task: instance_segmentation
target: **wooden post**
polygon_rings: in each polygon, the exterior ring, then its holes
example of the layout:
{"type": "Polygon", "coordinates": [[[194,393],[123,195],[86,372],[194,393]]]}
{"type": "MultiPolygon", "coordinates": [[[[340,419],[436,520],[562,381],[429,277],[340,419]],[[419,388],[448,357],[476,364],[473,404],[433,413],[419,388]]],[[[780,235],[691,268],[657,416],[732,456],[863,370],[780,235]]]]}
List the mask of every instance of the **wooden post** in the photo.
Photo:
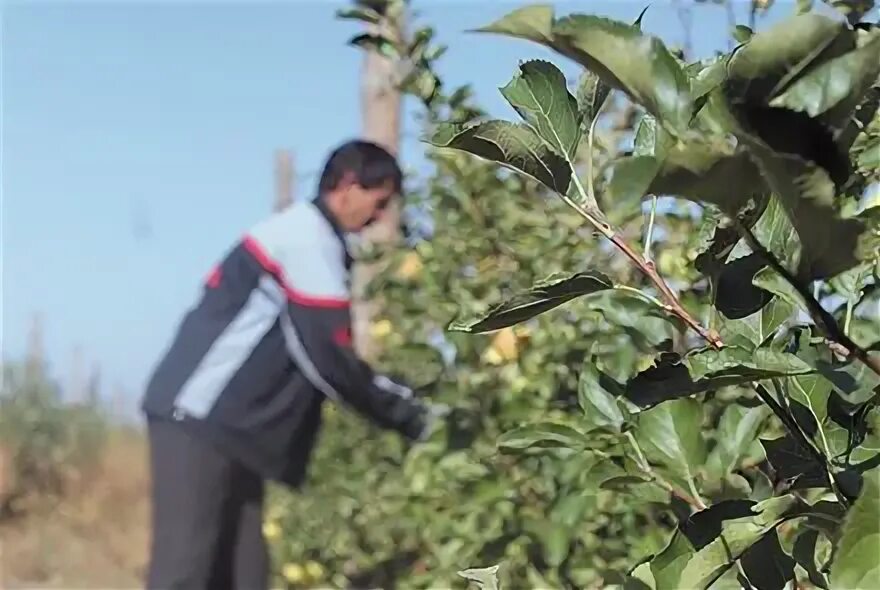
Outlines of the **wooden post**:
{"type": "Polygon", "coordinates": [[[282,149],[278,149],[275,153],[275,197],[273,205],[273,211],[277,212],[281,211],[293,203],[295,196],[295,171],[292,153],[288,150],[282,149]]]}
{"type": "Polygon", "coordinates": [[[29,377],[35,379],[43,376],[43,371],[45,367],[45,353],[43,333],[43,319],[42,314],[38,313],[33,316],[30,331],[28,335],[28,346],[25,359],[26,373],[29,377]]]}
{"type": "MultiPolygon", "coordinates": [[[[394,155],[399,156],[401,120],[401,94],[397,86],[397,62],[375,51],[365,51],[361,76],[361,102],[363,133],[364,139],[376,142],[394,155]]],[[[377,304],[363,300],[363,290],[376,274],[376,269],[370,265],[356,264],[352,274],[352,287],[354,302],[352,310],[354,344],[359,354],[367,360],[374,360],[378,351],[370,335],[370,326],[377,310],[377,304]]],[[[364,242],[368,244],[390,243],[400,237],[400,203],[396,203],[384,217],[382,223],[375,224],[363,232],[364,242]]],[[[391,33],[402,37],[405,19],[401,15],[391,25],[391,33]]],[[[368,33],[377,33],[375,25],[368,25],[368,33]]]]}

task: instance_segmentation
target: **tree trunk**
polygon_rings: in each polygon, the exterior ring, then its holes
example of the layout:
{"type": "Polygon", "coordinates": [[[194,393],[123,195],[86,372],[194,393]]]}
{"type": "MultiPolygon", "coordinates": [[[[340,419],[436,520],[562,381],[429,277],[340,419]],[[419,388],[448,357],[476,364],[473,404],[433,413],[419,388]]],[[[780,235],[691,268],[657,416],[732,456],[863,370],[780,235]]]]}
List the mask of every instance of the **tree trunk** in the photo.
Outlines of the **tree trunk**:
{"type": "MultiPolygon", "coordinates": [[[[401,115],[401,94],[395,83],[395,62],[374,51],[366,51],[362,67],[361,88],[361,102],[364,139],[378,143],[395,155],[399,154],[401,115]]],[[[352,275],[352,290],[354,295],[353,316],[354,343],[359,354],[367,360],[375,360],[378,351],[368,329],[379,308],[375,301],[366,301],[362,291],[376,274],[376,267],[365,264],[356,264],[352,275]]],[[[364,243],[370,245],[392,242],[400,236],[400,206],[396,201],[382,221],[364,231],[363,236],[364,243]]],[[[402,21],[401,17],[396,34],[402,34],[402,21]]]]}

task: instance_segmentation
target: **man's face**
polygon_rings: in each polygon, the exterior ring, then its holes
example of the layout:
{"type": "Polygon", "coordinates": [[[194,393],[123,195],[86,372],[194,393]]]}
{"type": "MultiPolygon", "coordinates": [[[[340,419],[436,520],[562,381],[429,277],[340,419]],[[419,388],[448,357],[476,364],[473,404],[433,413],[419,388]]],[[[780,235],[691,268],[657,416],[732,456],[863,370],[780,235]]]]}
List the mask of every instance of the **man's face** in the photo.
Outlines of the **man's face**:
{"type": "Polygon", "coordinates": [[[395,193],[392,182],[376,188],[364,188],[355,182],[344,189],[343,198],[343,205],[340,217],[340,221],[347,231],[355,233],[359,232],[369,225],[381,219],[387,210],[391,199],[395,193]]]}

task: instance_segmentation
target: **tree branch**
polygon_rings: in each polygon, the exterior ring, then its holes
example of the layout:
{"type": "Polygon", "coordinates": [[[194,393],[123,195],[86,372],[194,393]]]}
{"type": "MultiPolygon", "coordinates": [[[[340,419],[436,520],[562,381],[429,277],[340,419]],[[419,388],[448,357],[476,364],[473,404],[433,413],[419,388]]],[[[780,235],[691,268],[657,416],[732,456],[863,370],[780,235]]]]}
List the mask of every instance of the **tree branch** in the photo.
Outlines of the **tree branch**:
{"type": "Polygon", "coordinates": [[[751,230],[737,220],[734,220],[741,234],[752,249],[766,260],[772,269],[794,288],[803,301],[811,318],[828,339],[845,351],[846,356],[853,356],[857,358],[878,375],[880,375],[880,356],[874,357],[852,340],[839,325],[831,313],[824,309],[806,285],[795,277],[768,249],[763,246],[751,230]]]}
{"type": "MultiPolygon", "coordinates": [[[[813,458],[822,465],[829,486],[844,506],[848,506],[849,502],[841,492],[834,479],[829,466],[827,458],[815,447],[806,434],[790,413],[777,402],[766,388],[758,383],[754,383],[753,388],[761,401],[767,405],[781,421],[793,438],[810,453],[813,458]]],[[[787,401],[780,391],[780,396],[787,405],[787,401]]]]}
{"type": "Polygon", "coordinates": [[[637,267],[657,288],[668,305],[669,312],[677,317],[687,324],[714,348],[719,349],[724,345],[717,331],[706,328],[699,322],[683,307],[675,294],[657,271],[653,262],[645,260],[641,255],[635,252],[618,234],[614,233],[607,238],[624,253],[637,267]]]}

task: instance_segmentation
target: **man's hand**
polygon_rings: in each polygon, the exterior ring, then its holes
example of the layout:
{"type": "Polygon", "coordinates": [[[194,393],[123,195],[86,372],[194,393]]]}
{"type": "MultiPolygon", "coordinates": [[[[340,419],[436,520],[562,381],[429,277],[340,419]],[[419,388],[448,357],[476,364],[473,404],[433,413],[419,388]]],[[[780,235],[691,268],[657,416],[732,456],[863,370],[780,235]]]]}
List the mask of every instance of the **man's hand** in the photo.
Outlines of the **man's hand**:
{"type": "Polygon", "coordinates": [[[444,424],[444,419],[451,413],[452,408],[446,404],[425,402],[426,412],[425,425],[420,436],[417,438],[417,442],[423,442],[429,439],[434,432],[438,429],[438,427],[444,424]]]}

